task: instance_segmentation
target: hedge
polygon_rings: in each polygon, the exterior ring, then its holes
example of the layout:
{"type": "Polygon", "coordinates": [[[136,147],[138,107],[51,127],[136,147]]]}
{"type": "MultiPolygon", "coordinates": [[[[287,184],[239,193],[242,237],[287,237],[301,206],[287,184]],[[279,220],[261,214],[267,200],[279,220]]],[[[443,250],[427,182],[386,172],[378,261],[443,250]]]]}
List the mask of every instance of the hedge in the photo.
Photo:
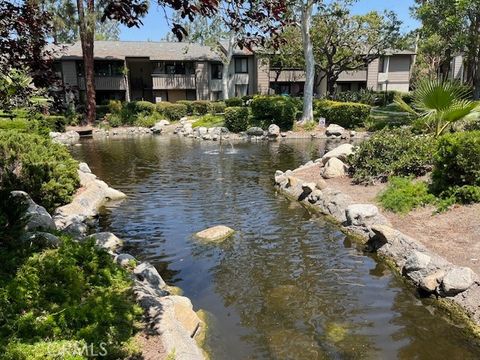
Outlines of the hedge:
{"type": "Polygon", "coordinates": [[[242,107],[236,106],[238,107],[229,107],[225,109],[225,125],[230,131],[235,132],[239,132],[247,130],[248,127],[249,111],[248,107],[242,107]]]}
{"type": "Polygon", "coordinates": [[[50,211],[61,205],[68,203],[79,184],[79,180],[77,171],[78,165],[64,146],[53,142],[48,138],[37,135],[16,132],[16,130],[0,132],[0,187],[5,191],[22,190],[28,193],[34,201],[42,205],[50,211]]]}
{"type": "Polygon", "coordinates": [[[208,105],[208,112],[214,115],[224,113],[226,106],[225,102],[221,101],[217,101],[215,102],[210,102],[208,105]]]}
{"type": "Polygon", "coordinates": [[[225,99],[224,101],[226,105],[226,107],[236,107],[243,106],[244,104],[242,99],[237,97],[232,97],[234,98],[225,99]]]}
{"type": "Polygon", "coordinates": [[[358,103],[340,102],[325,100],[321,101],[316,101],[316,107],[317,115],[326,118],[327,122],[339,125],[345,128],[355,128],[363,125],[370,115],[371,109],[369,105],[358,103]]]}
{"type": "Polygon", "coordinates": [[[283,130],[288,130],[292,128],[296,119],[297,109],[295,101],[291,98],[283,96],[255,96],[251,102],[251,106],[254,124],[263,128],[267,127],[271,124],[276,124],[283,130]]]}
{"type": "Polygon", "coordinates": [[[192,102],[193,114],[196,115],[204,115],[208,113],[210,101],[206,100],[198,100],[192,102]]]}
{"type": "Polygon", "coordinates": [[[187,115],[187,105],[183,104],[177,103],[174,104],[165,102],[162,102],[157,104],[157,111],[161,114],[165,116],[168,120],[173,121],[178,121],[183,117],[187,115]]]}
{"type": "Polygon", "coordinates": [[[187,109],[187,115],[193,115],[193,101],[191,100],[180,100],[175,103],[177,104],[181,104],[186,105],[187,109]]]}

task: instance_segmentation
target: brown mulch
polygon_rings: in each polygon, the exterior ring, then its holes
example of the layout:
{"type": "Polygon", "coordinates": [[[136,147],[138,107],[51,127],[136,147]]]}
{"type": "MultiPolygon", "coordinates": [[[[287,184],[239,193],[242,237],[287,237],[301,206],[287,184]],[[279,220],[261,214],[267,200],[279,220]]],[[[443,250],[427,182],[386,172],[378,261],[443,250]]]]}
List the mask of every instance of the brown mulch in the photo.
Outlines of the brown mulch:
{"type": "MultiPolygon", "coordinates": [[[[458,205],[445,212],[437,214],[434,207],[429,206],[417,209],[405,215],[399,215],[383,210],[382,212],[388,219],[392,223],[393,227],[421,242],[430,249],[456,265],[469,267],[480,275],[480,204],[462,206],[458,205]]],[[[330,187],[337,189],[348,195],[357,203],[372,203],[377,205],[376,196],[387,185],[383,184],[371,186],[353,185],[348,177],[325,180],[330,187]]],[[[319,171],[321,167],[317,165],[295,171],[295,175],[308,182],[317,180],[321,177],[319,171]]]]}
{"type": "Polygon", "coordinates": [[[136,358],[136,360],[159,360],[166,359],[168,355],[165,349],[161,340],[160,335],[156,334],[149,335],[144,331],[139,333],[135,336],[135,340],[141,349],[141,354],[140,358],[136,358]]]}

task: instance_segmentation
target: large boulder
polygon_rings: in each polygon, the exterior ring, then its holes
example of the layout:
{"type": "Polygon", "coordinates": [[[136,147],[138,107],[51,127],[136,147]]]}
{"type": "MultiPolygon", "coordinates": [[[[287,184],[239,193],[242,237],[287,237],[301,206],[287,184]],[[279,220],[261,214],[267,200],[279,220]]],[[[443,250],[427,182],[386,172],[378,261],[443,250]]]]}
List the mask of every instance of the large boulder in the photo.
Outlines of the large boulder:
{"type": "Polygon", "coordinates": [[[449,296],[453,296],[468,289],[474,283],[475,279],[475,275],[473,271],[469,268],[465,267],[455,267],[448,270],[442,280],[441,288],[445,295],[449,296]]]}
{"type": "Polygon", "coordinates": [[[431,261],[431,257],[428,255],[424,253],[415,250],[411,252],[411,253],[407,258],[405,264],[403,268],[404,271],[408,273],[415,271],[417,271],[427,269],[431,261]]]}
{"type": "Polygon", "coordinates": [[[56,230],[56,226],[54,221],[51,216],[46,210],[45,208],[35,203],[26,192],[22,191],[12,191],[11,194],[12,198],[15,203],[19,202],[19,203],[23,204],[26,208],[23,218],[25,225],[25,231],[44,230],[56,230]]]}
{"type": "Polygon", "coordinates": [[[331,158],[326,162],[325,166],[322,170],[322,176],[327,179],[345,176],[347,172],[348,169],[346,165],[340,160],[336,158],[331,158]]]}
{"type": "Polygon", "coordinates": [[[123,246],[123,241],[117,237],[117,236],[110,232],[99,232],[101,233],[96,233],[89,236],[88,238],[92,238],[94,239],[97,246],[111,252],[115,252],[123,246]]]}
{"type": "Polygon", "coordinates": [[[345,131],[346,130],[342,127],[336,124],[331,124],[327,127],[326,131],[326,135],[329,136],[341,136],[345,131]]]}
{"type": "Polygon", "coordinates": [[[273,138],[277,138],[280,134],[280,128],[279,126],[275,124],[271,124],[268,128],[267,133],[269,137],[273,138]]]}
{"type": "Polygon", "coordinates": [[[80,139],[80,136],[78,132],[74,131],[68,131],[63,133],[59,132],[50,132],[49,135],[51,139],[55,142],[66,145],[72,145],[78,143],[80,139]]]}
{"type": "Polygon", "coordinates": [[[230,236],[234,233],[234,230],[226,226],[222,225],[218,225],[204,230],[196,233],[195,236],[201,240],[211,242],[218,242],[224,240],[230,236]]]}
{"type": "Polygon", "coordinates": [[[139,264],[134,270],[134,273],[139,281],[148,283],[152,288],[160,289],[166,286],[166,284],[154,266],[147,262],[139,264]]]}
{"type": "Polygon", "coordinates": [[[389,223],[383,215],[381,215],[378,209],[375,205],[369,204],[352,204],[347,207],[346,212],[346,224],[349,225],[363,227],[367,227],[376,224],[388,225],[389,223]]]}
{"type": "Polygon", "coordinates": [[[336,158],[342,161],[346,161],[348,156],[352,154],[353,154],[353,150],[354,146],[350,144],[343,144],[326,153],[322,158],[322,163],[325,164],[332,158],[336,158]]]}
{"type": "Polygon", "coordinates": [[[250,136],[263,136],[264,132],[260,127],[251,127],[247,129],[246,133],[250,136]]]}

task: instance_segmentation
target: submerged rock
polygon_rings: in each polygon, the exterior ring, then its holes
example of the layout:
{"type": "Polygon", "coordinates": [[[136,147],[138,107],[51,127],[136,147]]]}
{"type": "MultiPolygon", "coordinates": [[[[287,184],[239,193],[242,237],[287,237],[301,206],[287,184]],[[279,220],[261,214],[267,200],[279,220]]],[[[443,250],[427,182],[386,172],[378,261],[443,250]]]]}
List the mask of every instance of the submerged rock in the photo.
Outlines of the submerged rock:
{"type": "Polygon", "coordinates": [[[206,241],[214,242],[218,242],[224,240],[230,236],[234,233],[234,230],[226,226],[222,225],[218,225],[204,230],[196,233],[195,236],[200,239],[206,241]]]}

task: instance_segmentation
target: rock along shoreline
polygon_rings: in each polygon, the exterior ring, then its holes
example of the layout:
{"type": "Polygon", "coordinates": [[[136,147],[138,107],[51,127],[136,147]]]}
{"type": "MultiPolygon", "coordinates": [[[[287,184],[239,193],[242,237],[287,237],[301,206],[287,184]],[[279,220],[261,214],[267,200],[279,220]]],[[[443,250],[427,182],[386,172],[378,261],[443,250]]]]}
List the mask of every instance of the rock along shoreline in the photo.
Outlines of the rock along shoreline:
{"type": "Polygon", "coordinates": [[[117,263],[131,273],[134,284],[133,288],[137,302],[144,310],[147,336],[157,336],[162,344],[165,357],[172,356],[179,360],[200,360],[206,357],[201,347],[206,332],[206,324],[193,309],[193,305],[189,298],[177,294],[182,290],[167,285],[153,265],[147,262],[138,262],[132,255],[120,252],[124,242],[112,233],[108,232],[96,233],[86,237],[88,225],[92,223],[98,215],[100,208],[108,202],[122,200],[127,196],[121,192],[110,187],[93,174],[86,163],[80,163],[78,171],[81,186],[77,191],[71,203],[56,209],[53,218],[55,229],[67,232],[80,241],[87,237],[93,237],[98,247],[105,249],[112,255],[117,263]]]}
{"type": "Polygon", "coordinates": [[[319,159],[314,162],[310,162],[293,170],[288,170],[284,172],[277,170],[275,174],[275,186],[285,195],[289,198],[299,202],[314,212],[325,215],[334,222],[341,225],[343,231],[355,237],[365,244],[366,251],[375,253],[417,288],[421,295],[430,296],[437,299],[436,303],[452,317],[457,319],[466,325],[468,334],[480,338],[480,278],[470,268],[457,266],[429,250],[417,240],[394,229],[387,219],[381,214],[376,206],[372,204],[355,204],[351,197],[335,189],[327,187],[326,182],[312,183],[306,183],[294,173],[309,166],[316,166],[323,161],[319,159]]]}

